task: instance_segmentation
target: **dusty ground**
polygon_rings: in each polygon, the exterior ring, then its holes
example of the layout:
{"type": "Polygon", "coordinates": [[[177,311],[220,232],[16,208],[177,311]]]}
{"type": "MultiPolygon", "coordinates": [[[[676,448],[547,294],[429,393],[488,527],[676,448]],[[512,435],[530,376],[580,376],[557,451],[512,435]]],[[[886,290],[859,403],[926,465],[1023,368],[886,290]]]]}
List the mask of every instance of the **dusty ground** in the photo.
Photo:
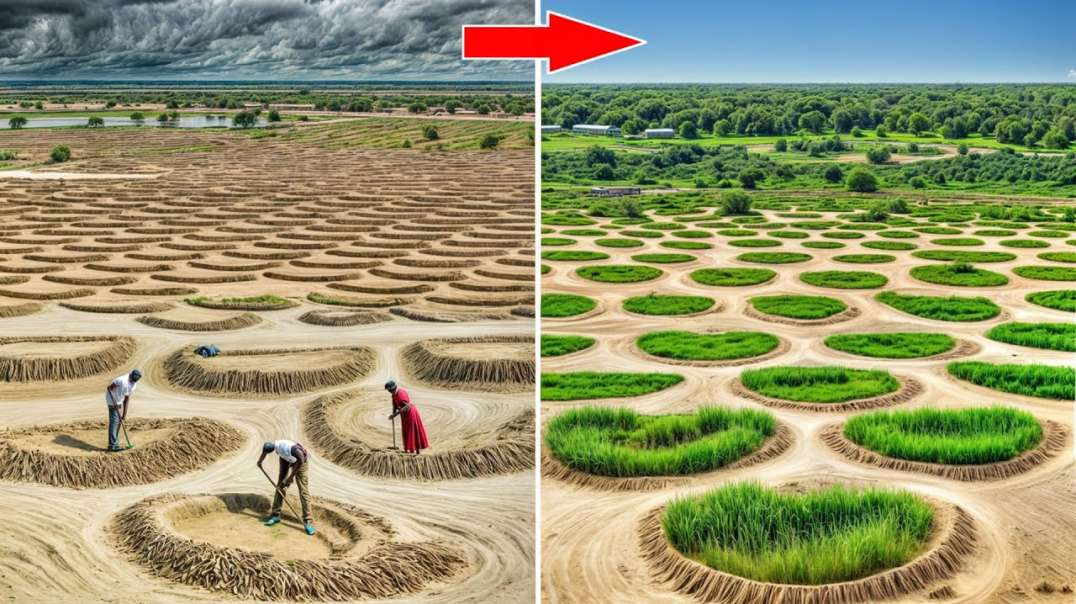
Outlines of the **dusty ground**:
{"type": "MultiPolygon", "coordinates": [[[[155,179],[42,180],[0,179],[0,277],[19,277],[0,286],[0,308],[40,299],[40,313],[0,319],[4,335],[124,334],[140,343],[133,358],[111,373],[59,384],[0,382],[0,428],[106,418],[102,392],[110,379],[134,366],[151,369],[176,348],[212,343],[224,349],[366,346],[376,350],[378,366],[366,379],[285,399],[198,396],[185,393],[146,378],[135,393],[130,417],[206,417],[230,423],[249,436],[241,451],[199,471],[152,484],[107,490],[79,490],[4,482],[0,504],[0,602],[231,602],[233,598],[155,578],[116,550],[106,531],[115,513],[140,500],[160,493],[273,493],[255,464],[263,440],[284,438],[303,441],[298,409],[318,396],[359,387],[379,395],[364,420],[389,442],[389,401],[380,385],[390,377],[402,378],[397,355],[407,345],[424,338],[531,334],[533,155],[527,150],[429,152],[408,150],[326,149],[330,128],[313,141],[257,139],[225,133],[115,129],[96,131],[26,131],[0,134],[0,146],[36,156],[65,141],[78,157],[62,170],[78,173],[157,175],[155,179]],[[59,302],[119,306],[163,301],[161,316],[193,322],[226,319],[246,311],[191,309],[182,300],[188,293],[164,292],[163,287],[210,296],[274,294],[293,298],[298,307],[257,313],[263,322],[241,330],[201,333],[160,329],[135,321],[144,313],[112,314],[65,309],[59,302]],[[319,309],[380,312],[385,322],[355,327],[321,327],[298,321],[304,313],[319,309]],[[379,304],[376,308],[319,305],[304,299],[311,291],[379,304]],[[452,323],[407,319],[393,310],[447,317],[452,323]],[[515,287],[508,304],[498,287],[515,287]],[[78,295],[56,302],[44,294],[78,295]],[[214,282],[238,275],[243,281],[214,282]]],[[[309,484],[314,495],[361,508],[388,520],[400,542],[443,540],[464,553],[469,566],[449,580],[393,602],[528,602],[534,598],[534,508],[532,472],[428,483],[371,479],[329,462],[314,451],[309,484]]],[[[297,526],[269,529],[247,517],[224,514],[177,520],[177,530],[214,543],[251,548],[311,541],[309,557],[324,556],[324,543],[297,533],[297,526]]],[[[404,382],[416,404],[433,420],[472,430],[486,405],[518,413],[533,406],[530,393],[508,396],[430,389],[404,382]]],[[[58,444],[54,435],[32,445],[86,456],[106,442],[104,432],[74,434],[58,444]]],[[[130,432],[136,447],[160,435],[130,432]]],[[[433,430],[432,451],[452,445],[433,430]]],[[[275,476],[275,460],[265,466],[275,476]]]]}
{"type": "MultiPolygon", "coordinates": [[[[610,260],[586,263],[544,261],[554,269],[543,277],[543,292],[574,293],[598,298],[602,311],[580,319],[542,319],[543,333],[591,335],[599,340],[593,348],[562,358],[543,358],[543,372],[590,370],[681,373],[687,380],[665,391],[633,398],[600,400],[598,404],[627,406],[648,414],[690,410],[702,404],[760,407],[731,393],[731,384],[743,369],[766,366],[839,364],[859,368],[882,368],[921,380],[926,391],[900,408],[1006,404],[1030,411],[1038,417],[1073,426],[1073,403],[1017,396],[976,387],[947,377],[944,360],[873,360],[837,352],[821,344],[824,335],[871,331],[938,331],[982,346],[973,358],[996,362],[1071,363],[1072,354],[1008,345],[984,337],[989,328],[1004,321],[1071,321],[1071,315],[1026,303],[1023,298],[1028,291],[1064,289],[1069,283],[1025,280],[1010,273],[1013,265],[1049,263],[1035,257],[1038,252],[1071,249],[1056,239],[1048,250],[1012,249],[991,245],[969,248],[930,246],[931,234],[908,240],[924,249],[1006,250],[1019,256],[1015,261],[977,265],[1010,276],[1010,285],[991,288],[946,288],[917,281],[908,274],[911,267],[930,263],[902,251],[869,250],[858,243],[881,239],[870,232],[864,239],[848,240],[844,249],[824,250],[802,248],[799,240],[785,240],[780,248],[747,249],[728,246],[720,235],[701,240],[715,245],[710,251],[670,250],[649,239],[644,246],[625,250],[599,247],[581,236],[577,245],[549,249],[591,249],[611,254],[610,260]],[[632,350],[636,336],[663,329],[696,331],[755,330],[778,334],[791,344],[783,355],[741,367],[707,368],[680,366],[647,359],[632,350]],[[989,321],[960,323],[925,320],[874,302],[875,290],[839,290],[809,286],[796,279],[799,272],[816,270],[874,271],[889,276],[887,289],[908,293],[989,297],[1004,309],[1003,315],[989,321]],[[837,297],[864,311],[857,317],[831,326],[788,326],[744,315],[749,297],[782,292],[837,297]],[[650,282],[620,285],[585,281],[573,273],[578,265],[633,263],[630,256],[651,252],[693,253],[699,258],[689,263],[659,265],[667,274],[650,282]],[[620,307],[623,298],[651,293],[701,295],[715,298],[717,310],[690,317],[650,317],[628,314],[620,307]],[[764,267],[778,272],[773,282],[747,287],[708,287],[689,280],[688,273],[700,267],[764,267]],[[814,256],[810,262],[782,265],[748,264],[734,258],[750,251],[802,251],[814,256]],[[832,256],[853,253],[892,254],[899,260],[886,264],[855,265],[832,261],[832,256]]],[[[650,492],[611,492],[583,489],[544,477],[542,483],[543,600],[550,602],[694,602],[651,578],[650,569],[640,556],[636,527],[649,510],[680,495],[698,493],[727,482],[747,479],[776,484],[822,477],[905,488],[961,505],[975,517],[981,537],[977,554],[954,580],[946,582],[957,594],[949,602],[1070,602],[1073,595],[1059,593],[1063,585],[1076,590],[1076,551],[1067,535],[1076,534],[1076,480],[1071,443],[1060,456],[1028,473],[998,482],[958,482],[917,474],[881,470],[847,461],[818,440],[822,427],[852,415],[765,408],[793,429],[796,440],[788,452],[766,463],[694,479],[689,486],[650,492]],[[1045,583],[1054,593],[1035,591],[1045,583]]],[[[546,403],[541,406],[544,420],[576,403],[546,403]]],[[[930,601],[925,591],[903,599],[908,602],[930,601]]],[[[825,240],[815,231],[809,240],[825,240]]]]}

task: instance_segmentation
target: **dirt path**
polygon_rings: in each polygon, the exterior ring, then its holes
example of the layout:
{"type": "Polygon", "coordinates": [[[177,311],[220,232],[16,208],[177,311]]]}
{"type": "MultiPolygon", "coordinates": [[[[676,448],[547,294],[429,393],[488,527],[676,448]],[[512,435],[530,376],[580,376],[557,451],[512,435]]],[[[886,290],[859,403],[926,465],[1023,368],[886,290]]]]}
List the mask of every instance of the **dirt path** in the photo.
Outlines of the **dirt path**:
{"type": "MultiPolygon", "coordinates": [[[[647,413],[686,411],[703,404],[759,407],[732,394],[731,384],[743,369],[768,366],[837,364],[857,368],[882,368],[920,380],[926,391],[900,408],[1006,404],[1027,410],[1042,418],[1073,426],[1073,404],[1005,394],[961,383],[947,376],[944,360],[872,360],[841,353],[823,346],[821,339],[829,334],[887,330],[940,332],[981,346],[973,358],[994,362],[1037,362],[1060,364],[1072,361],[1072,354],[1006,345],[984,337],[988,328],[1005,321],[1069,321],[1072,316],[1030,304],[1022,298],[1027,291],[1065,288],[1065,284],[1021,279],[1009,272],[1014,265],[1045,263],[1034,256],[1042,250],[1000,248],[995,245],[969,249],[1002,249],[1017,254],[1017,260],[980,266],[1010,275],[1010,285],[993,288],[950,288],[922,283],[909,276],[911,267],[930,263],[910,256],[911,252],[881,252],[860,247],[859,242],[881,239],[870,232],[864,239],[846,241],[843,250],[802,249],[798,240],[785,240],[781,250],[806,252],[814,256],[809,262],[786,265],[762,265],[739,262],[734,257],[749,250],[725,245],[726,237],[704,239],[716,245],[690,264],[658,265],[667,273],[656,280],[638,284],[595,284],[577,277],[572,270],[583,263],[545,262],[555,268],[543,277],[543,292],[570,292],[598,298],[604,311],[583,319],[543,322],[544,333],[585,334],[599,338],[595,347],[563,359],[543,358],[542,371],[651,371],[683,374],[686,381],[666,391],[639,397],[598,401],[604,405],[622,405],[647,413]],[[758,330],[780,335],[791,343],[787,353],[743,367],[709,368],[674,366],[631,353],[631,342],[642,333],[672,328],[691,331],[758,330]],[[813,287],[798,281],[798,273],[817,270],[863,270],[884,273],[891,282],[885,289],[933,295],[988,296],[1007,311],[993,320],[970,323],[933,321],[907,315],[873,300],[876,290],[841,290],[813,287]],[[856,318],[832,325],[787,326],[748,316],[743,313],[750,297],[781,293],[836,296],[864,311],[856,318]],[[625,297],[650,293],[713,296],[722,309],[687,318],[648,317],[628,314],[620,306],[625,297]],[[766,267],[779,273],[770,283],[746,287],[707,287],[686,277],[693,269],[719,266],[766,267]],[[898,262],[857,266],[833,261],[832,256],[851,253],[883,253],[897,255],[898,262]]],[[[820,477],[909,489],[963,506],[978,522],[981,540],[976,554],[957,577],[947,583],[957,594],[947,602],[1060,602],[1067,596],[1034,591],[1044,581],[1058,591],[1064,584],[1076,590],[1076,551],[1058,534],[1076,534],[1076,478],[1071,444],[1060,456],[1028,473],[1004,481],[963,483],[914,473],[888,471],[850,462],[830,450],[818,439],[823,427],[854,413],[816,413],[766,408],[793,430],[796,439],[790,451],[763,464],[691,481],[687,486],[648,492],[604,492],[575,487],[552,479],[542,479],[543,600],[552,603],[610,601],[695,602],[654,580],[640,553],[635,528],[648,511],[679,496],[698,493],[733,480],[757,480],[770,484],[820,477]]],[[[581,238],[572,249],[598,250],[612,255],[609,260],[591,264],[633,263],[631,255],[672,251],[649,239],[643,247],[622,250],[598,247],[581,238]]],[[[543,421],[576,403],[542,404],[543,421]]],[[[931,235],[909,240],[928,250],[931,235]]],[[[927,602],[925,592],[902,599],[907,602],[927,602]]]]}

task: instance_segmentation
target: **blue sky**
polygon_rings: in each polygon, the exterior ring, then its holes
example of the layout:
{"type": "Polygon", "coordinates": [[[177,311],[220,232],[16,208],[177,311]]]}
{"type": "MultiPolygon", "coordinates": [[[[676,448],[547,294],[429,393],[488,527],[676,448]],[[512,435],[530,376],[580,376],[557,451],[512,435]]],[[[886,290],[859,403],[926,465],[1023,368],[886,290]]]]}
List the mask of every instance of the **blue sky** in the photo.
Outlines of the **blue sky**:
{"type": "Polygon", "coordinates": [[[1076,0],[945,0],[892,2],[817,0],[662,0],[551,0],[542,3],[542,11],[551,10],[648,40],[648,45],[543,78],[547,82],[963,82],[1076,82],[1076,0]]]}

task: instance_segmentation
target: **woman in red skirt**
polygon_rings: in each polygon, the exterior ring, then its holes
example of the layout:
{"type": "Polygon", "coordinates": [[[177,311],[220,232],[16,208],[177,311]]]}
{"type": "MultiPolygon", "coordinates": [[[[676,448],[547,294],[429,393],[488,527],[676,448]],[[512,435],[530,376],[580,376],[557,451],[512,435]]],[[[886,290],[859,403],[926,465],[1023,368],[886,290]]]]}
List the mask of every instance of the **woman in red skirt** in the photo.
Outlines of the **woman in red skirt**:
{"type": "Polygon", "coordinates": [[[398,386],[394,380],[389,380],[385,385],[385,389],[391,394],[392,398],[393,413],[389,416],[390,422],[400,415],[403,444],[403,448],[406,452],[418,454],[421,449],[429,448],[429,442],[418,410],[411,401],[407,392],[398,386]]]}

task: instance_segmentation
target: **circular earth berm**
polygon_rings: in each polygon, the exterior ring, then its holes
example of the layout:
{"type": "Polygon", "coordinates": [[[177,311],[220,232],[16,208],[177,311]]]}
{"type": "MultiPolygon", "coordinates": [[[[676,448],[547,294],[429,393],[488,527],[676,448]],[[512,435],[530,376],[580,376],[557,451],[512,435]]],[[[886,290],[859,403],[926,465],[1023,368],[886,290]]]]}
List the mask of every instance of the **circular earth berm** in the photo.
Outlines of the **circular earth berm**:
{"type": "Polygon", "coordinates": [[[0,382],[24,382],[72,380],[89,377],[119,368],[131,358],[137,347],[136,340],[125,336],[0,336],[0,382]]]}
{"type": "Polygon", "coordinates": [[[535,382],[534,337],[529,336],[489,336],[427,339],[412,344],[403,349],[401,356],[402,365],[407,372],[422,382],[441,388],[500,392],[527,390],[533,388],[535,382]]]}
{"type": "MultiPolygon", "coordinates": [[[[13,429],[0,432],[0,479],[38,483],[71,488],[107,488],[152,483],[206,467],[222,456],[236,451],[245,440],[244,434],[227,424],[202,418],[132,420],[127,421],[127,431],[135,447],[112,453],[107,452],[107,421],[88,421],[13,429]]],[[[126,444],[121,431],[121,447],[126,444]]]]}
{"type": "Polygon", "coordinates": [[[170,385],[195,392],[229,395],[261,395],[280,396],[308,392],[349,383],[366,376],[376,368],[376,355],[372,349],[364,347],[223,350],[218,356],[205,358],[196,354],[191,346],[174,352],[163,361],[162,374],[170,385]]]}
{"type": "Polygon", "coordinates": [[[383,312],[373,311],[350,311],[342,310],[322,309],[309,311],[297,317],[299,321],[308,324],[322,326],[337,326],[341,327],[367,325],[379,323],[393,320],[392,315],[383,312]]]}
{"type": "Polygon", "coordinates": [[[489,413],[478,413],[478,424],[459,424],[464,415],[447,411],[441,419],[435,408],[422,406],[426,428],[434,432],[431,436],[432,448],[418,455],[409,454],[388,445],[394,441],[381,411],[388,406],[387,395],[352,391],[318,398],[304,406],[301,413],[303,429],[312,446],[327,459],[365,475],[396,479],[440,480],[464,479],[496,474],[514,473],[531,469],[534,465],[534,414],[532,409],[526,409],[513,417],[499,418],[489,413]],[[383,424],[376,427],[370,424],[368,419],[376,416],[383,424]]]}
{"type": "Polygon", "coordinates": [[[956,574],[976,549],[977,531],[973,518],[959,506],[906,492],[819,484],[807,486],[801,483],[772,489],[753,483],[737,483],[653,509],[645,515],[637,530],[642,554],[658,578],[669,583],[675,591],[697,597],[700,601],[817,603],[824,602],[858,603],[886,600],[921,591],[956,574]],[[862,542],[864,555],[859,565],[833,565],[830,554],[841,540],[862,542]],[[745,525],[758,524],[763,552],[752,552],[746,541],[753,534],[745,525]],[[846,572],[848,579],[810,581],[796,576],[836,576],[838,570],[846,572]],[[885,549],[892,560],[902,560],[888,567],[870,554],[885,549]],[[815,509],[826,509],[827,518],[797,511],[810,509],[809,499],[820,503],[815,509]],[[856,531],[866,529],[868,536],[887,531],[893,538],[876,538],[874,543],[856,531]],[[818,551],[793,562],[797,548],[818,551]],[[702,513],[684,523],[684,512],[694,508],[702,513]],[[774,508],[788,508],[785,514],[774,513],[774,508]],[[683,534],[694,527],[696,536],[683,534]],[[686,554],[673,545],[679,542],[686,554]],[[765,581],[757,576],[770,573],[765,581]],[[787,557],[789,565],[778,564],[787,557]],[[744,563],[731,572],[737,562],[744,563]]]}
{"type": "Polygon", "coordinates": [[[865,370],[840,367],[796,367],[771,367],[745,371],[730,385],[734,394],[772,407],[825,412],[841,412],[890,406],[910,400],[923,391],[923,384],[913,378],[904,376],[897,377],[884,370],[865,370]]]}
{"type": "Polygon", "coordinates": [[[1029,471],[1059,455],[1069,443],[1069,431],[1064,425],[1051,421],[1038,421],[1031,414],[1010,408],[994,407],[953,410],[924,408],[911,411],[877,412],[859,415],[844,423],[827,426],[821,433],[820,439],[834,451],[852,461],[891,470],[923,473],[960,481],[980,481],[1001,480],[1029,471]]]}
{"type": "Polygon", "coordinates": [[[793,441],[792,431],[764,411],[704,406],[689,414],[643,415],[628,408],[581,407],[569,410],[553,418],[545,428],[542,475],[579,486],[607,490],[632,491],[656,490],[688,482],[692,477],[754,465],[779,456],[787,450],[793,441]]]}
{"type": "Polygon", "coordinates": [[[441,542],[399,542],[391,525],[384,519],[347,504],[315,498],[311,509],[319,532],[313,537],[306,535],[285,508],[284,522],[272,527],[264,527],[258,519],[269,512],[269,498],[253,494],[188,495],[166,494],[141,500],[116,514],[109,530],[117,547],[154,576],[242,598],[261,600],[317,601],[340,601],[371,598],[388,598],[419,592],[432,583],[443,581],[460,572],[467,564],[461,552],[441,542]]]}
{"type": "Polygon", "coordinates": [[[249,312],[233,315],[226,318],[220,318],[200,317],[204,320],[190,320],[196,318],[188,314],[185,309],[181,309],[183,312],[174,317],[170,316],[154,316],[148,315],[140,316],[136,320],[145,325],[162,329],[193,332],[208,332],[238,330],[260,324],[262,320],[260,316],[249,312]]]}

